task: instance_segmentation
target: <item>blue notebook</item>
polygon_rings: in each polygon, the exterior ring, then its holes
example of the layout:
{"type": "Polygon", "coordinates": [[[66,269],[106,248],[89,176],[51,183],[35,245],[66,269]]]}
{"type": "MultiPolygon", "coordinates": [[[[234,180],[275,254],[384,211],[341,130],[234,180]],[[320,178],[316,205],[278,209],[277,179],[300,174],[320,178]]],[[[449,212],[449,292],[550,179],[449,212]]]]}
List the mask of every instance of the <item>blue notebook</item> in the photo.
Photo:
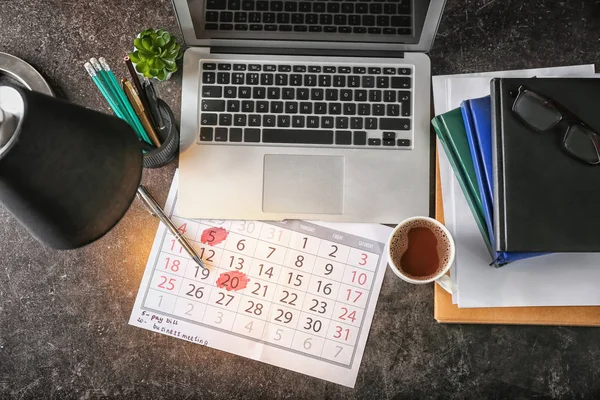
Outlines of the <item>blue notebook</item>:
{"type": "MultiPolygon", "coordinates": [[[[489,96],[480,98],[462,101],[461,108],[472,158],[475,170],[489,238],[493,248],[495,243],[493,224],[493,198],[492,151],[491,103],[491,102],[489,96]]],[[[522,259],[543,255],[547,253],[496,252],[496,264],[500,266],[522,259]]]]}

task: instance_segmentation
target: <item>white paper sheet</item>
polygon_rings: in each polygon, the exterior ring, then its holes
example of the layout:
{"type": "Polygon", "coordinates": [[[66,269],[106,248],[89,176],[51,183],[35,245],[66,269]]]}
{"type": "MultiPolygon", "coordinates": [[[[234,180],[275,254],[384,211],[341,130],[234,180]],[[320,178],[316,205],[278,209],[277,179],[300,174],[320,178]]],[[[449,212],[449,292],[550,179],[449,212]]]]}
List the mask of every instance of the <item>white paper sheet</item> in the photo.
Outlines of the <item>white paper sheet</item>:
{"type": "MultiPolygon", "coordinates": [[[[600,279],[600,254],[595,253],[579,254],[556,254],[519,261],[498,269],[489,267],[489,255],[471,212],[449,162],[442,151],[440,155],[440,166],[444,211],[447,225],[455,240],[457,249],[453,278],[457,281],[458,291],[452,300],[462,308],[481,307],[566,305],[600,305],[600,293],[597,289],[597,283],[600,279]]],[[[489,82],[492,77],[565,76],[589,76],[594,73],[594,65],[529,70],[497,72],[478,74],[474,77],[466,75],[433,77],[434,91],[434,105],[436,114],[442,113],[460,106],[461,101],[471,98],[489,95],[489,82]]]]}
{"type": "Polygon", "coordinates": [[[178,217],[176,201],[178,177],[176,173],[164,210],[197,250],[207,265],[209,273],[196,266],[162,223],[159,227],[129,322],[136,326],[271,364],[354,388],[387,263],[386,242],[393,228],[374,224],[339,224],[299,221],[269,222],[253,221],[189,220],[178,217]],[[226,233],[226,240],[218,242],[219,234],[226,233]],[[242,283],[246,278],[250,278],[245,289],[242,283]]]}

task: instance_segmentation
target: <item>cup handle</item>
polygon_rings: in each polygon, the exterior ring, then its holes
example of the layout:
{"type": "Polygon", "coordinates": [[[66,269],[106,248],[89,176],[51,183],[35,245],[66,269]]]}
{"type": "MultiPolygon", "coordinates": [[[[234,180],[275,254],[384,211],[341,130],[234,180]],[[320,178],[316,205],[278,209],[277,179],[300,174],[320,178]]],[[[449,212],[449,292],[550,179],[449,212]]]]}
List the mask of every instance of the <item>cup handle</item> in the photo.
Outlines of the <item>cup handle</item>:
{"type": "Polygon", "coordinates": [[[452,294],[456,293],[457,289],[456,290],[456,285],[452,279],[447,275],[443,275],[435,281],[446,291],[451,294],[452,294]]]}

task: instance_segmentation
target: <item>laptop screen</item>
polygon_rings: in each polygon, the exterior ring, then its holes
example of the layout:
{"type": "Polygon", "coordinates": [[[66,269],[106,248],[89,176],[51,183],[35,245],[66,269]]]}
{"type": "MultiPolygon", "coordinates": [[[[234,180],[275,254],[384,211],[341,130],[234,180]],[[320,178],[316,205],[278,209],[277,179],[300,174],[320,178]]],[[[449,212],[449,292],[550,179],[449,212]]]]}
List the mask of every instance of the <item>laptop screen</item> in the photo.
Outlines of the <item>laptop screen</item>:
{"type": "MultiPolygon", "coordinates": [[[[423,33],[426,19],[431,3],[437,0],[186,0],[195,38],[199,40],[212,39],[223,39],[273,41],[290,41],[371,43],[403,44],[412,45],[418,44],[423,33]]],[[[437,28],[437,20],[433,28],[437,28]]]]}

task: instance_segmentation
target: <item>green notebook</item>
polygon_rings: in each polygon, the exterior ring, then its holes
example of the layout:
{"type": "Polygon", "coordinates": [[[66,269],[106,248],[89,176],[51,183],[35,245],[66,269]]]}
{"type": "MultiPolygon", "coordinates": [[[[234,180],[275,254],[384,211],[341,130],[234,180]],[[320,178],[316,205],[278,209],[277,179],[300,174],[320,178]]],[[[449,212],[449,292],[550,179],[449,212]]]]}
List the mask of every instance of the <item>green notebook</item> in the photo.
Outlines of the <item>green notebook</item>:
{"type": "Polygon", "coordinates": [[[492,248],[488,234],[487,227],[475,171],[462,115],[461,109],[458,108],[437,116],[433,118],[432,123],[437,135],[448,158],[469,205],[486,245],[492,255],[492,248]]]}

